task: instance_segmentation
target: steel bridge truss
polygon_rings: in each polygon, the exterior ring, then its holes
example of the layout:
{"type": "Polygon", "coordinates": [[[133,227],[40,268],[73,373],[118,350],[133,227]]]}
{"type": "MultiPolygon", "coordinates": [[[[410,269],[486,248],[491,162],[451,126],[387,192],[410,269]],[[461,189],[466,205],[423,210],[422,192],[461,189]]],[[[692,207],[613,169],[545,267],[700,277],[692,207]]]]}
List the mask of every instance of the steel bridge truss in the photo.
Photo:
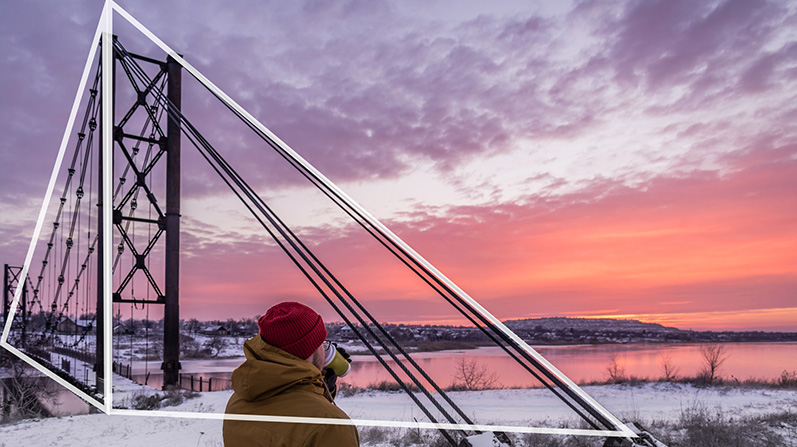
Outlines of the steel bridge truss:
{"type": "MultiPolygon", "coordinates": [[[[124,171],[116,186],[124,192],[114,201],[112,215],[114,228],[121,238],[112,271],[119,269],[121,255],[127,250],[134,261],[111,295],[113,303],[126,303],[146,305],[164,305],[164,358],[161,368],[164,372],[164,387],[176,385],[181,367],[179,361],[179,231],[180,203],[180,124],[168,116],[167,107],[179,109],[181,100],[181,68],[171,57],[164,62],[129,52],[114,38],[114,69],[112,75],[115,89],[118,76],[116,67],[120,67],[135,95],[135,100],[113,127],[114,151],[122,156],[124,171]],[[160,244],[165,251],[163,283],[158,284],[150,268],[153,250],[160,244]],[[132,281],[138,271],[145,276],[148,287],[154,294],[154,298],[140,298],[131,293],[127,298],[124,292],[130,292],[132,281]],[[152,184],[155,168],[165,163],[165,208],[160,205],[152,184]],[[154,229],[154,233],[149,230],[142,250],[130,235],[130,224],[146,225],[154,229]],[[133,116],[144,113],[144,125],[138,134],[126,131],[132,124],[133,116]],[[135,216],[141,196],[155,216],[143,218],[135,216]],[[145,72],[140,63],[155,67],[156,74],[144,82],[139,74],[145,72]],[[136,159],[144,145],[147,152],[142,162],[137,163],[136,159]],[[157,100],[162,94],[169,98],[169,105],[165,106],[157,100]]],[[[102,347],[98,337],[98,359],[102,347]]],[[[103,305],[98,298],[98,309],[103,305]]]]}
{"type": "Polygon", "coordinates": [[[5,322],[9,317],[11,303],[17,288],[21,287],[19,310],[14,316],[14,320],[11,326],[14,336],[12,340],[22,346],[26,345],[27,341],[27,333],[28,321],[31,311],[28,304],[30,293],[32,286],[29,278],[26,277],[24,283],[21,279],[22,267],[17,267],[4,264],[4,271],[3,294],[3,322],[5,322]]]}

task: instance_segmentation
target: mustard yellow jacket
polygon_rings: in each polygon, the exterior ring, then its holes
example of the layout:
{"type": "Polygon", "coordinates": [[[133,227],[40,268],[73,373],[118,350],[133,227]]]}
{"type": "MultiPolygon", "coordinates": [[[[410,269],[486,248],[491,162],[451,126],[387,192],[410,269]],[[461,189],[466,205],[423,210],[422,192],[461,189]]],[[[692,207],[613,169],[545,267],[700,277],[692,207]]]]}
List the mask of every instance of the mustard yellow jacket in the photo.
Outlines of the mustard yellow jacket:
{"type": "MultiPolygon", "coordinates": [[[[235,369],[232,375],[233,394],[227,404],[226,413],[231,414],[271,415],[348,419],[347,415],[332,402],[319,370],[313,364],[266,343],[257,335],[244,343],[245,362],[235,369]]],[[[354,425],[337,425],[240,421],[225,420],[223,424],[223,438],[226,447],[254,447],[258,446],[279,447],[307,446],[314,447],[342,447],[359,446],[359,437],[354,425]]]]}

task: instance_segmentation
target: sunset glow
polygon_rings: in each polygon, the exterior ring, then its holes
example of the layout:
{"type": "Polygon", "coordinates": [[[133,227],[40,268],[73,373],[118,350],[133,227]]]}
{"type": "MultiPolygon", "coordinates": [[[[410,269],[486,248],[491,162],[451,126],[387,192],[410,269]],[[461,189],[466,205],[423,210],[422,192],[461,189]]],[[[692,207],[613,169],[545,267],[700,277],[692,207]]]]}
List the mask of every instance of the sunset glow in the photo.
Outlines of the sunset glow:
{"type": "MultiPolygon", "coordinates": [[[[797,128],[795,124],[797,11],[793,3],[741,1],[554,2],[436,3],[437,16],[423,15],[424,2],[269,5],[199,1],[191,6],[145,1],[123,5],[361,204],[500,319],[541,317],[630,318],[684,329],[797,331],[797,128]]],[[[90,2],[69,1],[51,5],[29,4],[6,7],[0,17],[1,69],[0,148],[0,263],[21,265],[99,6],[90,2]]],[[[257,145],[192,79],[185,79],[184,108],[196,124],[357,296],[385,322],[461,324],[457,313],[275,156],[257,145]]],[[[339,319],[199,157],[185,149],[183,173],[181,317],[207,319],[254,317],[278,300],[299,300],[318,307],[326,320],[339,319]]],[[[122,24],[118,36],[154,58],[164,58],[122,24]]]]}

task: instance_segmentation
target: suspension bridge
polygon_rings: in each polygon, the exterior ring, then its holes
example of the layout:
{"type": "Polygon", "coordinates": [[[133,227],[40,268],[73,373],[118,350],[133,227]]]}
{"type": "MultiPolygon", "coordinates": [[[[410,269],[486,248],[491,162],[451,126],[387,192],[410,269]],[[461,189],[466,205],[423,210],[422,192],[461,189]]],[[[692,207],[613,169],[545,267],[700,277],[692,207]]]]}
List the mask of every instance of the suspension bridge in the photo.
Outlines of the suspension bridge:
{"type": "MultiPolygon", "coordinates": [[[[41,241],[42,255],[23,283],[20,267],[5,266],[4,299],[4,322],[8,317],[13,293],[21,287],[20,305],[11,325],[11,343],[18,343],[26,353],[44,364],[50,365],[71,383],[87,393],[96,393],[103,389],[104,333],[102,288],[103,284],[103,238],[115,239],[111,273],[115,275],[113,297],[116,324],[120,324],[124,306],[129,304],[131,313],[142,309],[145,321],[149,320],[149,306],[161,306],[164,321],[162,369],[166,386],[177,384],[179,369],[179,255],[180,135],[179,124],[166,116],[164,99],[159,103],[147,98],[171,94],[168,98],[171,107],[179,108],[181,67],[172,60],[163,62],[128,53],[115,41],[114,59],[120,73],[126,76],[134,101],[126,107],[123,116],[114,122],[112,138],[120,161],[115,163],[114,184],[111,203],[114,234],[103,235],[103,213],[100,138],[102,91],[99,87],[103,64],[97,63],[76,134],[55,209],[50,212],[49,235],[41,241]],[[141,64],[148,64],[152,75],[148,75],[141,64]],[[152,179],[160,173],[160,182],[152,179]]],[[[115,369],[122,370],[122,348],[117,337],[113,352],[115,369]]]]}
{"type": "MultiPolygon", "coordinates": [[[[108,402],[107,371],[123,373],[135,356],[131,338],[143,331],[145,358],[162,353],[163,387],[178,386],[180,370],[180,218],[181,152],[185,149],[198,152],[252,217],[383,367],[452,446],[480,432],[477,424],[376,319],[366,304],[341,281],[302,238],[274,210],[228,160],[223,147],[215,147],[182,111],[182,74],[184,69],[253,134],[266,150],[274,152],[388,252],[527,372],[530,385],[545,387],[571,409],[593,433],[618,441],[637,439],[633,431],[611,414],[474,300],[171,49],[164,61],[130,52],[118,38],[106,34],[97,42],[102,55],[90,67],[86,93],[80,100],[81,107],[52,204],[46,215],[44,230],[36,245],[37,256],[25,276],[23,267],[4,266],[4,346],[13,346],[13,352],[53,373],[86,396],[108,402]],[[154,340],[147,327],[116,337],[123,317],[150,319],[150,308],[163,317],[162,339],[154,340]],[[104,318],[110,291],[113,318],[104,318]]],[[[115,5],[116,12],[127,14],[115,5]]]]}

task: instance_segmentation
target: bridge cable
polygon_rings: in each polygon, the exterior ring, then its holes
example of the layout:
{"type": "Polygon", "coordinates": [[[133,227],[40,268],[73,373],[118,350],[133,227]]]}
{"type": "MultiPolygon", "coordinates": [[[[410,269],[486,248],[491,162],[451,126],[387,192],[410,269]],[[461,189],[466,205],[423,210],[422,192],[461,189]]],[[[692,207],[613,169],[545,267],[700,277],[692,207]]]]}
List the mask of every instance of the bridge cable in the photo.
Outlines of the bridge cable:
{"type": "MultiPolygon", "coordinates": [[[[412,269],[422,280],[432,287],[461,313],[467,317],[474,325],[480,329],[507,352],[514,359],[520,363],[542,383],[552,391],[580,415],[584,419],[597,428],[593,422],[570,403],[569,400],[558,394],[556,390],[526,365],[503,344],[508,344],[515,349],[538,370],[544,374],[550,380],[565,391],[568,395],[589,411],[592,407],[579,400],[580,396],[571,394],[572,390],[529,355],[490,322],[440,280],[404,250],[389,238],[380,229],[369,222],[367,218],[351,207],[334,191],[327,188],[308,171],[298,164],[282,150],[282,148],[257,129],[228,105],[228,108],[232,111],[284,158],[297,169],[317,187],[321,190],[351,217],[408,267],[412,269]],[[497,339],[486,331],[485,327],[477,323],[470,315],[448,298],[448,295],[452,297],[470,312],[474,314],[487,327],[503,339],[504,343],[500,343],[497,339]]],[[[300,250],[291,240],[290,235],[301,245],[303,249],[308,251],[310,255],[332,279],[338,286],[342,286],[309,250],[288,228],[289,237],[270,217],[270,222],[277,227],[282,236],[286,238],[294,250],[300,250]]],[[[300,255],[306,263],[310,264],[317,275],[321,276],[326,285],[331,288],[342,302],[347,305],[349,311],[359,316],[348,304],[339,293],[317,269],[306,256],[300,251],[300,255]]],[[[226,163],[214,150],[205,148],[209,151],[209,155],[202,154],[212,164],[210,158],[214,159],[217,164],[218,162],[229,176],[238,176],[226,163]]],[[[257,200],[262,201],[241,178],[232,180],[241,188],[248,188],[250,192],[244,194],[268,217],[268,213],[256,204],[257,200]]],[[[374,322],[376,327],[383,329],[354,297],[350,297],[365,314],[374,322]]],[[[602,419],[600,413],[591,415],[611,428],[612,424],[602,419]]],[[[295,257],[290,257],[310,280],[307,271],[301,267],[295,257]]],[[[254,215],[254,210],[249,206],[240,194],[236,194],[254,215]]],[[[262,220],[258,219],[262,225],[266,228],[276,241],[276,236],[265,224],[262,220]]],[[[179,118],[181,122],[187,122],[181,113],[179,118]]],[[[191,141],[195,146],[203,140],[191,141]]],[[[224,178],[218,167],[213,168],[224,178]]],[[[226,183],[234,190],[231,183],[225,178],[226,183]]],[[[287,252],[285,245],[279,244],[283,250],[287,252]]],[[[167,105],[171,114],[174,108],[167,105]]],[[[328,301],[330,297],[322,293],[328,301]]],[[[378,341],[376,334],[370,333],[378,341]]],[[[310,281],[319,289],[317,283],[310,281]]],[[[361,321],[366,328],[369,326],[361,321]]],[[[344,293],[349,294],[343,287],[344,293]]],[[[339,314],[342,313],[336,308],[339,314]]],[[[280,220],[280,224],[285,225],[280,220]]],[[[387,333],[387,338],[391,338],[387,333]]]]}
{"type": "MultiPolygon", "coordinates": [[[[242,192],[277,230],[281,235],[314,271],[320,278],[336,295],[358,319],[364,327],[370,332],[371,336],[381,344],[383,348],[426,395],[451,422],[455,422],[451,417],[434,399],[425,388],[381,340],[370,328],[362,318],[344,299],[341,294],[319,270],[317,265],[313,264],[307,256],[290,237],[283,228],[284,224],[273,213],[261,199],[259,204],[253,191],[235,172],[230,170],[229,165],[210,147],[208,153],[201,153],[211,164],[214,169],[231,188],[273,238],[289,256],[322,295],[347,322],[354,330],[356,328],[332,301],[327,294],[280,240],[274,232],[263,221],[241,195],[242,192]],[[231,181],[243,191],[238,191],[233,187],[231,181]],[[222,173],[223,170],[230,178],[226,178],[222,173]],[[213,161],[220,164],[215,165],[213,161]]],[[[197,132],[190,136],[196,130],[187,121],[183,115],[173,118],[184,122],[190,130],[187,134],[194,145],[208,149],[209,145],[197,132]]],[[[398,383],[403,383],[401,380],[381,358],[376,351],[365,338],[361,336],[364,342],[383,364],[394,376],[398,383]]],[[[426,411],[424,407],[405,386],[405,390],[428,415],[434,422],[434,417],[426,411]]],[[[174,107],[167,106],[170,113],[174,113],[174,107]]]]}
{"type": "Polygon", "coordinates": [[[608,428],[616,428],[613,424],[554,374],[522,348],[513,340],[473,307],[457,293],[451,289],[424,266],[391,239],[378,227],[374,225],[356,209],[352,207],[334,191],[330,189],[311,172],[290,157],[284,149],[262,132],[223,100],[217,96],[220,101],[296,169],[370,234],[448,302],[524,368],[594,428],[600,428],[580,410],[584,409],[608,428]],[[474,319],[452,301],[451,297],[458,302],[483,323],[479,325],[474,319]],[[495,336],[487,332],[487,327],[503,341],[498,341],[495,336]],[[531,364],[530,366],[520,360],[518,354],[531,364]],[[553,385],[562,390],[568,396],[563,396],[553,385]],[[517,353],[509,352],[509,347],[513,348],[517,353]],[[551,384],[541,377],[537,372],[541,373],[551,384]],[[577,403],[581,408],[576,407],[571,399],[577,403]]]}
{"type": "Polygon", "coordinates": [[[288,155],[286,151],[269,137],[263,133],[233,108],[217,96],[229,109],[285,159],[345,212],[422,279],[458,310],[517,361],[544,385],[593,426],[598,428],[594,423],[544,380],[509,351],[505,344],[511,347],[549,380],[563,391],[596,419],[609,428],[616,428],[613,424],[559,378],[499,329],[483,315],[477,311],[465,300],[405,250],[391,239],[377,226],[333,190],[329,188],[312,173],[288,155]],[[446,295],[456,300],[478,318],[486,326],[502,339],[504,343],[497,342],[495,338],[486,332],[485,328],[478,324],[460,308],[449,299],[446,295]],[[415,264],[415,268],[407,263],[415,264]],[[430,280],[437,284],[436,288],[430,280]]]}

